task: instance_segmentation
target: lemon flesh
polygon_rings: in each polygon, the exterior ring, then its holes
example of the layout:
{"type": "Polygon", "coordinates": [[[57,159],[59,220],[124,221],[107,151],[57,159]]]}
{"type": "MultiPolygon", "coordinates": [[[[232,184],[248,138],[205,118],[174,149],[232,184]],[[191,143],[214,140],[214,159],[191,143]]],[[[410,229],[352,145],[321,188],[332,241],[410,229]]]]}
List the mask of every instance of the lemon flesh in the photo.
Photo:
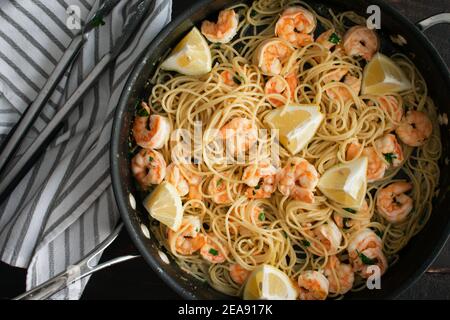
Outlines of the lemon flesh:
{"type": "Polygon", "coordinates": [[[167,59],[162,63],[161,68],[164,70],[175,71],[185,75],[196,76],[203,75],[211,71],[212,67],[212,61],[211,52],[206,40],[197,28],[194,27],[181,41],[173,50],[167,59]]]}
{"type": "Polygon", "coordinates": [[[275,267],[268,265],[262,265],[254,270],[250,275],[245,285],[243,297],[246,300],[295,300],[297,296],[297,293],[291,281],[287,275],[275,267]]]}
{"type": "Polygon", "coordinates": [[[163,182],[145,199],[143,204],[144,206],[152,217],[174,231],[178,230],[182,222],[183,214],[182,201],[175,187],[171,184],[167,182],[163,182]]]}
{"type": "Polygon", "coordinates": [[[382,95],[390,93],[395,93],[405,91],[411,89],[412,87],[411,81],[408,79],[403,71],[393,60],[382,54],[377,53],[371,61],[366,66],[364,70],[362,86],[362,94],[369,94],[382,95]]]}
{"type": "Polygon", "coordinates": [[[289,105],[289,106],[271,111],[266,118],[266,122],[271,128],[279,130],[279,135],[280,143],[290,152],[294,155],[300,152],[311,141],[325,116],[320,111],[320,107],[316,105],[289,105]]]}
{"type": "Polygon", "coordinates": [[[319,180],[318,187],[323,194],[328,198],[346,207],[358,209],[362,206],[365,196],[367,188],[367,169],[368,161],[367,157],[363,157],[349,163],[336,165],[325,172],[319,180]]]}

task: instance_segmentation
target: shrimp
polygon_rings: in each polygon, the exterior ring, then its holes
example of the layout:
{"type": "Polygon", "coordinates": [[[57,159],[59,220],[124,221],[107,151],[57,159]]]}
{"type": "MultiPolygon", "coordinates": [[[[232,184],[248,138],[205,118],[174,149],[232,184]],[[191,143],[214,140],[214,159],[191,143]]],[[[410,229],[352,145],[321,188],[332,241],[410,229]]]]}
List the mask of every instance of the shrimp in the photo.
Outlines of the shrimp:
{"type": "Polygon", "coordinates": [[[231,87],[237,87],[238,85],[236,75],[231,72],[227,70],[225,70],[220,74],[225,84],[231,87]]]}
{"type": "Polygon", "coordinates": [[[246,269],[245,269],[242,267],[237,263],[230,265],[229,271],[231,279],[236,283],[240,285],[244,284],[248,277],[250,273],[251,272],[246,269]]]}
{"type": "Polygon", "coordinates": [[[329,97],[334,100],[339,99],[340,96],[344,101],[345,102],[349,100],[353,97],[352,92],[357,96],[359,95],[361,88],[362,83],[361,79],[351,75],[346,75],[344,78],[343,82],[347,87],[343,86],[335,87],[327,89],[326,92],[329,97]],[[348,89],[350,88],[351,90],[348,89]]]}
{"type": "Polygon", "coordinates": [[[214,264],[218,263],[222,263],[226,261],[226,258],[228,254],[228,249],[225,247],[223,245],[217,237],[209,233],[207,236],[206,244],[203,245],[200,251],[200,255],[206,260],[214,264]]]}
{"type": "Polygon", "coordinates": [[[259,67],[264,75],[279,75],[293,53],[294,49],[284,41],[280,39],[267,39],[260,44],[254,54],[253,59],[253,63],[259,67]]]}
{"type": "Polygon", "coordinates": [[[427,139],[431,136],[433,128],[432,122],[426,114],[422,112],[418,111],[408,111],[406,115],[396,130],[398,137],[406,144],[413,147],[416,147],[424,145],[427,139]]]}
{"type": "Polygon", "coordinates": [[[403,107],[399,104],[398,100],[393,96],[384,96],[379,98],[379,104],[381,108],[382,109],[390,116],[394,123],[394,129],[397,128],[402,119],[404,115],[404,111],[403,107]]]}
{"type": "Polygon", "coordinates": [[[334,29],[331,29],[324,32],[316,39],[316,43],[318,43],[325,47],[326,49],[330,50],[340,43],[342,38],[338,35],[334,29]]]}
{"type": "Polygon", "coordinates": [[[370,248],[360,252],[360,251],[354,252],[353,257],[350,254],[350,260],[352,261],[352,265],[354,272],[358,272],[363,278],[367,278],[374,274],[374,270],[368,268],[372,266],[377,266],[380,271],[380,276],[384,274],[388,266],[387,260],[384,254],[381,249],[377,248],[370,248]]]}
{"type": "Polygon", "coordinates": [[[365,26],[354,26],[347,31],[344,37],[343,42],[343,46],[345,51],[347,55],[352,56],[359,56],[363,58],[367,61],[370,61],[374,55],[379,49],[380,44],[379,39],[375,31],[371,30],[365,26]]]}
{"type": "Polygon", "coordinates": [[[247,167],[244,171],[242,179],[249,188],[247,188],[246,193],[247,197],[251,199],[259,199],[270,198],[272,194],[276,191],[276,179],[277,169],[272,165],[268,162],[261,162],[261,163],[247,167]]]}
{"type": "Polygon", "coordinates": [[[379,190],[376,204],[378,213],[391,223],[399,223],[404,221],[413,208],[413,199],[404,193],[412,190],[413,186],[411,183],[402,181],[404,182],[395,182],[379,190]]]}
{"type": "Polygon", "coordinates": [[[248,119],[238,117],[240,118],[234,118],[220,129],[220,133],[222,138],[226,143],[227,151],[234,155],[239,155],[247,151],[254,146],[257,140],[258,136],[258,131],[256,126],[254,122],[248,119]]]}
{"type": "Polygon", "coordinates": [[[315,167],[306,160],[298,157],[294,157],[289,162],[277,175],[278,184],[278,188],[281,193],[286,196],[290,196],[296,200],[297,200],[309,203],[314,203],[314,191],[319,179],[319,175],[315,167]]]}
{"type": "Polygon", "coordinates": [[[384,176],[387,166],[377,153],[374,147],[366,147],[363,151],[362,155],[367,157],[368,159],[367,177],[369,183],[372,182],[382,179],[384,176]]]}
{"type": "MultiPolygon", "coordinates": [[[[357,213],[362,216],[361,219],[356,219],[345,217],[336,212],[333,214],[333,218],[337,226],[341,229],[347,230],[352,228],[359,229],[363,226],[369,224],[370,222],[370,209],[367,203],[368,202],[364,200],[364,201],[361,207],[358,211],[357,213]]],[[[350,209],[345,209],[348,210],[350,209]]]]}
{"type": "Polygon", "coordinates": [[[173,163],[167,167],[166,174],[166,178],[165,176],[166,181],[172,184],[177,190],[179,195],[181,196],[185,196],[189,191],[189,186],[187,181],[182,175],[179,167],[173,163]]]}
{"type": "Polygon", "coordinates": [[[296,48],[302,47],[313,42],[314,41],[312,33],[315,29],[317,24],[316,18],[311,12],[300,6],[296,6],[285,9],[275,26],[275,34],[279,37],[288,41],[296,48]]]}
{"type": "Polygon", "coordinates": [[[234,10],[230,9],[228,10],[224,10],[219,13],[218,22],[214,23],[209,21],[205,21],[202,23],[201,30],[202,34],[211,42],[216,43],[227,43],[231,41],[237,33],[238,29],[239,21],[239,17],[234,10]]]}
{"type": "Polygon", "coordinates": [[[341,82],[349,87],[343,86],[333,87],[326,90],[327,95],[332,99],[339,99],[340,96],[345,102],[352,98],[352,92],[348,88],[348,87],[358,96],[361,89],[361,85],[362,83],[361,79],[349,74],[349,68],[339,68],[329,73],[323,78],[323,82],[326,84],[334,82],[341,82]]]}
{"type": "MultiPolygon", "coordinates": [[[[265,94],[267,95],[274,94],[278,94],[282,95],[288,99],[289,97],[292,102],[295,98],[295,91],[297,87],[298,83],[297,76],[296,72],[292,72],[285,77],[286,83],[276,77],[271,77],[265,86],[265,94]]],[[[269,102],[275,107],[280,107],[285,104],[283,101],[276,98],[268,98],[269,102]]]]}
{"type": "Polygon", "coordinates": [[[358,157],[358,156],[362,154],[363,149],[361,144],[358,142],[352,142],[347,146],[346,155],[346,159],[347,161],[351,161],[358,157]]]}
{"type": "Polygon", "coordinates": [[[190,170],[186,170],[185,172],[187,181],[189,186],[188,198],[191,200],[202,200],[203,198],[201,187],[202,183],[203,180],[201,176],[189,171],[190,170]]]}
{"type": "MultiPolygon", "coordinates": [[[[342,234],[340,230],[333,221],[329,220],[327,222],[313,229],[312,233],[316,239],[320,241],[327,251],[327,252],[332,254],[337,253],[342,240],[342,234]]],[[[324,254],[323,250],[320,246],[315,243],[311,243],[311,247],[315,252],[316,254],[320,255],[324,254]]]]}
{"type": "Polygon", "coordinates": [[[141,147],[147,149],[159,149],[163,147],[167,142],[169,140],[171,128],[170,122],[168,118],[158,115],[154,115],[150,116],[150,108],[145,102],[141,102],[141,109],[137,113],[133,126],[132,130],[133,136],[137,144],[141,147]],[[150,129],[146,128],[149,127],[150,129]]]}
{"type": "Polygon", "coordinates": [[[326,75],[323,79],[323,82],[326,84],[333,82],[339,82],[348,74],[349,70],[348,68],[338,68],[338,69],[331,71],[328,73],[326,75]]]}
{"type": "Polygon", "coordinates": [[[131,169],[135,178],[144,190],[148,188],[151,184],[158,184],[162,182],[166,175],[166,163],[163,156],[158,152],[154,150],[146,149],[142,149],[139,153],[132,158],[131,163],[131,169]]]}
{"type": "Polygon", "coordinates": [[[391,134],[387,134],[382,137],[378,139],[374,142],[376,148],[384,157],[387,162],[394,167],[400,166],[404,160],[402,148],[399,144],[397,140],[395,135],[391,134]]]}
{"type": "Polygon", "coordinates": [[[382,249],[382,242],[375,232],[368,228],[364,228],[355,233],[350,240],[347,249],[349,253],[357,250],[362,251],[369,248],[375,248],[382,249]]]}
{"type": "Polygon", "coordinates": [[[327,264],[324,270],[324,273],[327,278],[329,282],[329,293],[344,294],[351,290],[353,286],[354,280],[354,273],[350,265],[341,263],[339,259],[334,255],[330,256],[327,264]]]}
{"type": "Polygon", "coordinates": [[[329,289],[329,281],[321,272],[308,270],[301,273],[298,278],[297,283],[298,296],[300,300],[324,300],[327,298],[329,289]]]}
{"type": "Polygon", "coordinates": [[[346,160],[350,161],[356,158],[359,154],[368,158],[368,163],[367,174],[368,182],[373,182],[381,179],[384,177],[387,166],[385,162],[380,157],[376,151],[374,147],[367,147],[361,150],[362,146],[358,143],[351,143],[347,149],[346,156],[346,160]]]}
{"type": "Polygon", "coordinates": [[[199,217],[195,216],[185,216],[181,224],[179,231],[175,232],[169,229],[168,234],[168,241],[172,251],[174,248],[176,252],[183,255],[191,255],[202,248],[206,243],[206,238],[203,234],[199,233],[201,229],[201,222],[199,217]]]}
{"type": "Polygon", "coordinates": [[[217,204],[231,204],[233,200],[229,197],[227,190],[227,187],[228,183],[218,175],[215,175],[210,181],[208,185],[208,192],[212,197],[213,202],[217,204]]]}
{"type": "Polygon", "coordinates": [[[365,228],[354,234],[350,240],[347,249],[349,254],[349,258],[354,272],[358,272],[363,278],[367,278],[372,275],[373,272],[369,269],[370,266],[375,265],[380,269],[380,275],[382,275],[386,270],[388,266],[387,260],[382,250],[382,241],[372,230],[365,228]]]}
{"type": "Polygon", "coordinates": [[[188,170],[182,171],[179,166],[172,163],[167,167],[166,180],[168,182],[175,186],[180,196],[184,196],[188,195],[188,198],[192,200],[193,199],[201,200],[202,196],[200,190],[200,186],[202,181],[201,177],[190,172],[188,170]]]}

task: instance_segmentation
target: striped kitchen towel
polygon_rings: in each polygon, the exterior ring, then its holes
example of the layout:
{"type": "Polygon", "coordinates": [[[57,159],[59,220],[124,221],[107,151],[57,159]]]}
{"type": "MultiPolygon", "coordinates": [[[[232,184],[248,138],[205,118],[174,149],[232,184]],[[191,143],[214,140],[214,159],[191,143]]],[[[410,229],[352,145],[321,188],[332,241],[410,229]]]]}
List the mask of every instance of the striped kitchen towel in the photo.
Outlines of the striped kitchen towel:
{"type": "MultiPolygon", "coordinates": [[[[119,217],[112,190],[109,169],[109,145],[114,112],[127,78],[135,62],[151,41],[171,19],[172,0],[157,0],[154,10],[145,20],[132,43],[118,58],[115,64],[102,75],[98,83],[91,89],[82,102],[71,114],[64,129],[50,146],[44,156],[39,159],[7,201],[0,205],[0,259],[6,263],[27,269],[27,290],[46,281],[86,255],[113,230],[119,217]]],[[[37,95],[73,37],[80,31],[72,30],[74,14],[79,14],[82,26],[90,12],[97,9],[97,0],[12,0],[0,2],[0,142],[37,95]]],[[[112,45],[119,36],[135,1],[122,0],[105,20],[106,24],[92,31],[87,43],[74,65],[61,81],[27,138],[28,143],[32,142],[37,133],[41,131],[60,107],[112,45]]],[[[87,280],[83,280],[51,298],[56,299],[78,299],[87,280]]]]}

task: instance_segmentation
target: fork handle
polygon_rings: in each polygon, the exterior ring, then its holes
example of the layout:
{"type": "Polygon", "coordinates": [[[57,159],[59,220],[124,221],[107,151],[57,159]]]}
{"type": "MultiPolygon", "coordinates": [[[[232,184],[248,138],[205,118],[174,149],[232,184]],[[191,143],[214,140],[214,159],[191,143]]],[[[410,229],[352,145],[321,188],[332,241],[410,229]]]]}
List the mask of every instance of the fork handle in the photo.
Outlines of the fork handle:
{"type": "Polygon", "coordinates": [[[30,169],[38,158],[45,150],[51,140],[61,127],[65,118],[69,115],[72,110],[81,100],[88,89],[95,83],[102,73],[111,62],[111,54],[106,54],[94,68],[92,71],[66,102],[57,112],[44,129],[33,142],[20,158],[9,171],[3,173],[0,180],[0,204],[7,198],[24,176],[30,169]]]}
{"type": "Polygon", "coordinates": [[[34,101],[25,111],[19,121],[10,132],[0,148],[0,173],[3,172],[8,162],[12,157],[19,146],[21,142],[48,100],[69,66],[76,56],[77,56],[86,40],[86,36],[84,34],[74,38],[61,59],[37,97],[34,101]]]}
{"type": "Polygon", "coordinates": [[[100,264],[93,268],[84,268],[79,265],[70,266],[68,269],[55,277],[25,293],[13,299],[15,300],[43,300],[47,299],[53,295],[69,286],[69,285],[78,281],[96,272],[114,265],[140,257],[135,255],[126,255],[108,261],[104,263],[100,264]]]}

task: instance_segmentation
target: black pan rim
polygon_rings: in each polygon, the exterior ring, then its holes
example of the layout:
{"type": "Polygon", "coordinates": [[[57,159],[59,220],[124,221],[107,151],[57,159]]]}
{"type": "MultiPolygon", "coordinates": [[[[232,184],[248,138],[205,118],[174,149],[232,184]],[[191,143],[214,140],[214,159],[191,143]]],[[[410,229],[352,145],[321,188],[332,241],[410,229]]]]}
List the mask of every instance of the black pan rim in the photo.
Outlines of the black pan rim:
{"type": "MultiPolygon", "coordinates": [[[[149,61],[152,54],[153,49],[162,44],[174,29],[212,0],[197,0],[189,9],[181,14],[165,27],[149,45],[146,49],[147,53],[134,68],[129,77],[123,91],[115,113],[111,137],[110,158],[113,190],[120,213],[129,234],[133,242],[146,261],[162,280],[170,286],[177,294],[186,299],[198,299],[195,293],[186,291],[180,284],[164,272],[156,272],[161,270],[160,263],[147,250],[141,236],[134,227],[128,211],[127,200],[127,191],[122,188],[118,156],[120,149],[120,135],[123,119],[122,115],[127,107],[129,98],[135,83],[140,74],[149,61]]],[[[398,11],[381,0],[372,0],[371,4],[378,5],[385,12],[405,24],[411,35],[417,37],[424,45],[428,52],[430,60],[441,70],[442,77],[446,79],[444,86],[450,90],[450,74],[446,65],[442,58],[426,36],[410,21],[398,11]]],[[[394,290],[386,294],[386,299],[394,299],[411,286],[423,275],[437,257],[442,250],[449,236],[450,228],[450,218],[445,229],[447,233],[440,236],[435,247],[431,248],[427,259],[423,261],[417,268],[414,274],[409,281],[405,281],[394,290]]]]}

